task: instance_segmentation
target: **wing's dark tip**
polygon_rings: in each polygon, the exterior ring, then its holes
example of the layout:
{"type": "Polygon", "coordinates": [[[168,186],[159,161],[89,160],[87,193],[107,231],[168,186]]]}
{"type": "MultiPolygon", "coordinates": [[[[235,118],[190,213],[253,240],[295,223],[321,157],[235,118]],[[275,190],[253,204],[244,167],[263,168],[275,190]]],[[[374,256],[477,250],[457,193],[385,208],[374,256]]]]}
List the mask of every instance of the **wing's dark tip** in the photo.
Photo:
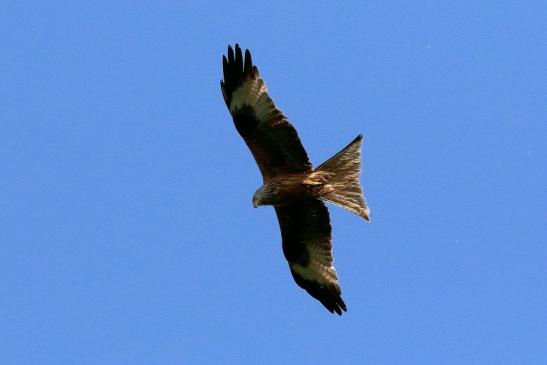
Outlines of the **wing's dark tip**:
{"type": "Polygon", "coordinates": [[[336,284],[333,284],[329,287],[320,286],[317,282],[306,280],[293,270],[291,268],[291,272],[295,281],[299,286],[307,291],[310,295],[316,299],[331,313],[336,313],[341,316],[343,312],[347,312],[347,307],[341,296],[340,290],[336,284]]]}
{"type": "Polygon", "coordinates": [[[246,72],[250,72],[252,68],[252,59],[250,51],[247,49],[246,48],[245,54],[244,73],[246,72]]]}
{"type": "MultiPolygon", "coordinates": [[[[340,295],[336,293],[330,292],[332,293],[324,293],[318,298],[316,297],[325,307],[328,310],[332,313],[336,313],[341,317],[342,313],[347,311],[347,307],[340,295]]],[[[325,290],[327,289],[322,289],[325,290]]]]}
{"type": "Polygon", "coordinates": [[[252,63],[252,59],[250,51],[246,48],[244,55],[238,43],[235,44],[235,51],[230,44],[228,47],[227,57],[223,55],[223,79],[221,83],[222,89],[226,104],[229,108],[233,92],[243,83],[246,78],[250,76],[254,77],[258,77],[258,70],[252,63]]]}

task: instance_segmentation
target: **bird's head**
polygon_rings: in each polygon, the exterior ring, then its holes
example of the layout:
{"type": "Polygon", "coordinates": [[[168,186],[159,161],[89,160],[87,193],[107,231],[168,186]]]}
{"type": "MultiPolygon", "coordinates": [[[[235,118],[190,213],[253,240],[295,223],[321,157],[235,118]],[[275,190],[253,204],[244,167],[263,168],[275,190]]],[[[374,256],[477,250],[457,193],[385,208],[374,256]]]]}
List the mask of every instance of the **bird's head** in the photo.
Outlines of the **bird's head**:
{"type": "Polygon", "coordinates": [[[273,195],[272,194],[272,188],[269,184],[264,184],[254,193],[252,201],[254,209],[255,208],[259,207],[257,206],[266,205],[271,205],[275,202],[272,199],[273,195]]]}
{"type": "Polygon", "coordinates": [[[253,207],[256,208],[261,205],[262,205],[262,201],[261,197],[260,188],[253,196],[252,201],[253,207]]]}

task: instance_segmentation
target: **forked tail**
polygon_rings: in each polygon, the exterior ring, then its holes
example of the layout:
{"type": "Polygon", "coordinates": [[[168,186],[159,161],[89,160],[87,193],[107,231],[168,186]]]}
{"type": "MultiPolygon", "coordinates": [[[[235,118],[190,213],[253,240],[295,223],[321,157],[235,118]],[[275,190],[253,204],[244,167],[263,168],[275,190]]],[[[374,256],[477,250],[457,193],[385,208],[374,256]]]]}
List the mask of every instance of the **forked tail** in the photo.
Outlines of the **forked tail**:
{"type": "Polygon", "coordinates": [[[322,200],[332,203],[357,214],[370,222],[370,210],[367,205],[359,179],[361,168],[361,149],[362,135],[358,135],[350,144],[328,160],[316,168],[314,172],[324,172],[324,181],[319,198],[322,200]]]}

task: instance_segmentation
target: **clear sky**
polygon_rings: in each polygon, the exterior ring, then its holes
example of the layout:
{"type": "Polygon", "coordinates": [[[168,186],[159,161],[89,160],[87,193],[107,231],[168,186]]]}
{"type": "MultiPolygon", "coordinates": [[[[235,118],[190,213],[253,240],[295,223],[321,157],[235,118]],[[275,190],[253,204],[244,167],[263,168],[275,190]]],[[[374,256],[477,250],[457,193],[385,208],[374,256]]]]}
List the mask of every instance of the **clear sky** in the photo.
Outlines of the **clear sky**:
{"type": "Polygon", "coordinates": [[[450,2],[428,1],[269,2],[99,1],[6,1],[0,15],[0,364],[23,364],[547,364],[547,9],[544,1],[463,1],[450,2]],[[250,49],[276,103],[295,125],[314,165],[320,164],[362,132],[364,136],[362,180],[372,212],[371,225],[349,212],[330,206],[336,266],[348,312],[341,317],[332,315],[293,282],[282,254],[278,226],[272,207],[252,208],[251,196],[261,183],[259,171],[230,119],[219,89],[222,53],[235,41],[250,49]]]}

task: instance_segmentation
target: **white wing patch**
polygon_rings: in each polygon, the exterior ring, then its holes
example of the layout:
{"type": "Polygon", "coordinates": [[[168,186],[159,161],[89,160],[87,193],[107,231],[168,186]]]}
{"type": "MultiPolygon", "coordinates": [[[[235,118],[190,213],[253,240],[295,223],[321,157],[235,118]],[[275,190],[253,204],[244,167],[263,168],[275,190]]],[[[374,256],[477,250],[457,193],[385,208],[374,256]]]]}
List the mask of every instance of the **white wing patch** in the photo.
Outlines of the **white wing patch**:
{"type": "Polygon", "coordinates": [[[267,88],[262,79],[248,79],[239,87],[233,92],[230,105],[230,112],[233,113],[245,105],[249,105],[254,109],[257,119],[261,121],[265,121],[271,112],[275,112],[276,108],[271,98],[269,97],[267,88]]]}
{"type": "Polygon", "coordinates": [[[290,267],[298,274],[304,279],[308,281],[314,281],[318,283],[322,286],[326,284],[338,284],[338,280],[337,273],[334,266],[325,266],[325,264],[317,260],[312,259],[306,267],[294,263],[290,263],[290,267]]]}

